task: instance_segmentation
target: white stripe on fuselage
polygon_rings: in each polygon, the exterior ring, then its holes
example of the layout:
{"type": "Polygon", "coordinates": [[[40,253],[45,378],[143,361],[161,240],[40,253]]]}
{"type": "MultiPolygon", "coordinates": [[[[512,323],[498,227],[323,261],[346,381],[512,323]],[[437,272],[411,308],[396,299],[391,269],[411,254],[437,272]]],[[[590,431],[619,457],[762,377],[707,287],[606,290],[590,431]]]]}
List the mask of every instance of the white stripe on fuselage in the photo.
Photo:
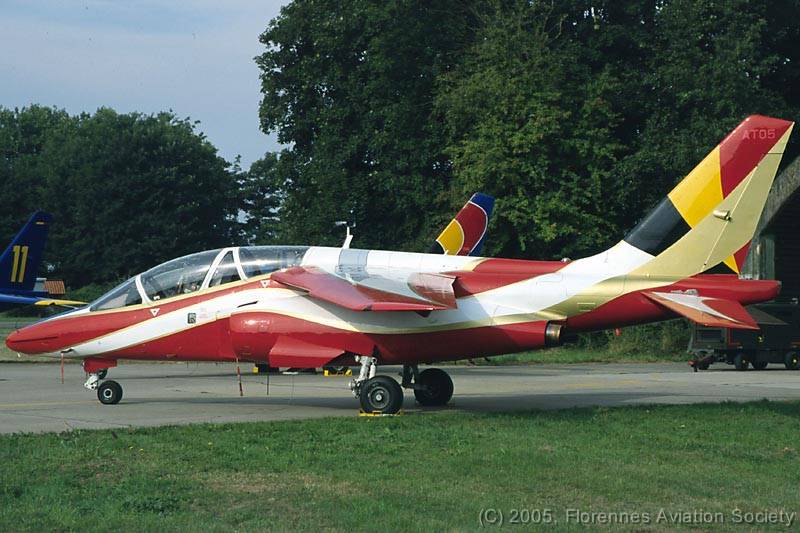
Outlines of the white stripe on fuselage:
{"type": "MultiPolygon", "coordinates": [[[[607,279],[622,276],[653,258],[649,255],[622,241],[609,250],[597,255],[568,263],[558,272],[525,280],[459,299],[457,309],[430,312],[427,318],[413,312],[385,312],[353,311],[309,297],[300,291],[258,287],[222,295],[163,314],[93,340],[74,346],[70,356],[83,357],[116,351],[180,332],[218,319],[225,318],[238,311],[247,312],[257,311],[281,314],[344,330],[374,333],[411,333],[441,329],[451,329],[504,322],[527,321],[550,317],[537,314],[607,279]],[[188,313],[195,313],[196,323],[188,324],[188,313]],[[258,302],[240,309],[241,304],[258,302]]],[[[364,268],[372,274],[423,272],[458,271],[477,259],[468,257],[381,251],[368,251],[364,268]]],[[[314,266],[335,274],[339,263],[341,248],[310,248],[303,261],[303,266],[314,266]]]]}

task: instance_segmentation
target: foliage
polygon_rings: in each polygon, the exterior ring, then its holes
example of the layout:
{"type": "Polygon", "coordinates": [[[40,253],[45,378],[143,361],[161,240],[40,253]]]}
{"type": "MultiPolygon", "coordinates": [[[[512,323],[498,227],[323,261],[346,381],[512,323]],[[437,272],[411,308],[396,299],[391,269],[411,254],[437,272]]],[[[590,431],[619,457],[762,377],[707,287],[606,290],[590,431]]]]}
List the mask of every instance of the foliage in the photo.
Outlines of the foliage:
{"type": "Polygon", "coordinates": [[[0,214],[0,224],[9,239],[34,209],[41,208],[55,214],[45,255],[51,271],[73,286],[117,281],[178,255],[228,244],[238,236],[236,176],[228,170],[228,165],[188,119],[179,119],[170,113],[143,115],[138,113],[122,114],[103,108],[92,114],[69,115],[63,111],[36,106],[19,110],[0,109],[0,173],[0,194],[6,207],[0,214]]]}
{"type": "Polygon", "coordinates": [[[431,5],[415,1],[385,2],[362,2],[330,0],[302,0],[286,5],[260,38],[267,48],[257,59],[262,81],[261,124],[264,131],[277,131],[280,140],[290,146],[281,155],[286,196],[281,209],[281,227],[285,241],[339,244],[342,236],[334,221],[355,221],[358,226],[356,240],[358,247],[426,250],[435,236],[434,227],[445,219],[439,218],[432,226],[431,217],[442,204],[450,175],[441,125],[432,116],[435,79],[452,67],[452,57],[459,52],[468,33],[470,17],[459,0],[447,0],[431,5]]]}
{"type": "MultiPolygon", "coordinates": [[[[800,114],[800,97],[794,89],[800,80],[798,0],[709,2],[633,0],[623,2],[576,0],[561,2],[505,0],[423,3],[407,0],[392,3],[324,0],[296,0],[284,8],[260,38],[266,49],[257,59],[262,79],[261,123],[264,131],[276,131],[287,146],[280,158],[284,165],[272,186],[282,192],[278,232],[291,241],[338,243],[341,238],[332,221],[352,218],[358,225],[356,245],[421,251],[464,198],[478,189],[497,196],[497,209],[488,240],[487,255],[536,258],[576,257],[603,249],[621,236],[747,114],[761,113],[796,119],[800,114]]],[[[794,141],[787,161],[798,151],[794,141]]]]}

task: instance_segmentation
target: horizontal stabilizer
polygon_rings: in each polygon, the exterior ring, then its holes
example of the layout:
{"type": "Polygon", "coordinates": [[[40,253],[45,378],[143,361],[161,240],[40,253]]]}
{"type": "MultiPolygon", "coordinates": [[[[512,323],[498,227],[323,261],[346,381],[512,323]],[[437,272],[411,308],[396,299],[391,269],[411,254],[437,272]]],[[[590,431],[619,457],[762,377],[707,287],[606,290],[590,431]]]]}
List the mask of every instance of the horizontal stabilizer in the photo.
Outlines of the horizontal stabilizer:
{"type": "Polygon", "coordinates": [[[291,288],[307,291],[309,296],[355,311],[414,311],[421,312],[456,308],[453,284],[456,277],[429,273],[414,273],[401,278],[392,278],[368,273],[364,271],[348,272],[349,277],[339,276],[315,267],[293,267],[286,270],[272,273],[271,279],[291,288]]]}
{"type": "Polygon", "coordinates": [[[757,323],[744,307],[738,301],[681,293],[644,292],[647,297],[680,315],[700,325],[712,327],[721,327],[737,329],[759,329],[757,323]]]}
{"type": "Polygon", "coordinates": [[[345,350],[316,345],[286,336],[281,336],[269,352],[269,364],[276,367],[307,368],[313,368],[322,367],[337,357],[343,354],[345,350]]]}

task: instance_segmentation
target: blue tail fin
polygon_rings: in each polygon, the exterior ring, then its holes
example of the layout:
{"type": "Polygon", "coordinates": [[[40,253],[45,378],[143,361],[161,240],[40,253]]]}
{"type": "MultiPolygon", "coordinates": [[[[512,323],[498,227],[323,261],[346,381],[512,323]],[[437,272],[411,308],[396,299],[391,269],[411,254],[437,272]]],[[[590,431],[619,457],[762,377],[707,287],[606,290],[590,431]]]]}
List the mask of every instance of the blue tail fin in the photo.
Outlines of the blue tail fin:
{"type": "Polygon", "coordinates": [[[0,257],[0,289],[15,291],[32,291],[35,284],[40,262],[52,216],[47,213],[39,211],[33,214],[29,220],[4,251],[0,257]]]}

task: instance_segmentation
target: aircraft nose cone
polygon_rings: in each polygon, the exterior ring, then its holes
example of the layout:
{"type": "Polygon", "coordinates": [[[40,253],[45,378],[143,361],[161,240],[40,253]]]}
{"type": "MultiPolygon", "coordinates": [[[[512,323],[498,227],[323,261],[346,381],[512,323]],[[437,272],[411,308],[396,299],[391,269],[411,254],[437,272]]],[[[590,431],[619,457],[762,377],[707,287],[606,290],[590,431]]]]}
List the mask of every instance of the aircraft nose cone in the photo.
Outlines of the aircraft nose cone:
{"type": "Polygon", "coordinates": [[[30,355],[50,352],[55,350],[56,341],[58,341],[59,335],[51,332],[42,331],[35,325],[19,329],[11,333],[6,339],[6,346],[13,351],[30,355]]]}
{"type": "Polygon", "coordinates": [[[16,330],[9,335],[6,339],[6,346],[11,350],[16,352],[20,352],[21,342],[20,343],[21,336],[19,330],[16,330]]]}

